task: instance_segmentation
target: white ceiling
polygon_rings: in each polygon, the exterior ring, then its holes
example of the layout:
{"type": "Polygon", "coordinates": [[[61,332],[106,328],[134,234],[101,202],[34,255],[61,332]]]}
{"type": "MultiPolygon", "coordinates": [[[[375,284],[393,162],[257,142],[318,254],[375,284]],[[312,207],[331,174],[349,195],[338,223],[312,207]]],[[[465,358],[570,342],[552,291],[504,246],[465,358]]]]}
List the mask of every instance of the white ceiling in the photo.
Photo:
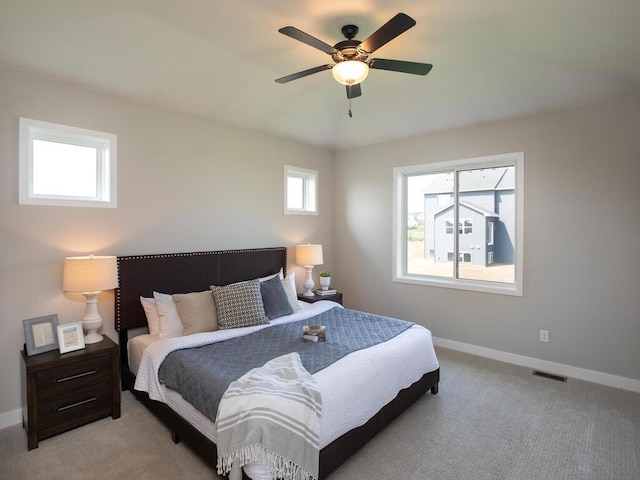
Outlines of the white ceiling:
{"type": "Polygon", "coordinates": [[[541,111],[596,103],[640,95],[640,0],[237,0],[0,0],[0,62],[12,64],[71,82],[145,102],[321,146],[338,149],[377,143],[427,132],[541,111]],[[357,39],[362,40],[400,11],[412,16],[418,24],[370,56],[433,63],[434,69],[425,77],[373,69],[362,85],[362,96],[353,100],[353,118],[347,117],[348,105],[344,86],[337,83],[327,71],[285,84],[276,84],[276,78],[330,62],[330,56],[277,32],[279,28],[290,24],[332,45],[341,40],[340,27],[351,22],[361,28],[357,39]]]}

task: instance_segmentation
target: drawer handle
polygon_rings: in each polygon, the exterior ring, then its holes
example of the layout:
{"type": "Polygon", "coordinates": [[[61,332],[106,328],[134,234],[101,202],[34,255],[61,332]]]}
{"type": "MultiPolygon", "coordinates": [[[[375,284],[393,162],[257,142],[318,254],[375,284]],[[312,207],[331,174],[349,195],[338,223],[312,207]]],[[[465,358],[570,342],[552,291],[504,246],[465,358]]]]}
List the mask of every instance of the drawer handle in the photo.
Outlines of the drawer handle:
{"type": "Polygon", "coordinates": [[[98,370],[94,370],[90,371],[74,375],[58,379],[57,378],[57,383],[61,383],[67,381],[79,378],[90,375],[96,374],[98,370]]]}
{"type": "Polygon", "coordinates": [[[68,409],[83,405],[97,400],[97,397],[93,397],[88,399],[65,406],[61,407],[59,407],[56,411],[61,412],[68,409]]]}

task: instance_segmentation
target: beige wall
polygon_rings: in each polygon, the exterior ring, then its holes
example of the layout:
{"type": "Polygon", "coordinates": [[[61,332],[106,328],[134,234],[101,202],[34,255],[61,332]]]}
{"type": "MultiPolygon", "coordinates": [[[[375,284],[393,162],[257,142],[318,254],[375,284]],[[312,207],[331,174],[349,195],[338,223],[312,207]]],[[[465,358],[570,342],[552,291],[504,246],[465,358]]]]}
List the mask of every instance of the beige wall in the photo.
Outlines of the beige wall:
{"type": "MultiPolygon", "coordinates": [[[[66,255],[91,253],[119,255],[289,245],[309,241],[323,243],[327,268],[331,268],[333,156],[330,152],[303,144],[232,127],[49,80],[38,76],[0,67],[0,364],[0,419],[20,408],[20,352],[24,341],[22,319],[56,313],[62,323],[80,320],[84,310],[83,303],[64,296],[61,289],[63,259],[66,255]],[[118,135],[118,209],[23,206],[18,205],[18,120],[20,116],[114,133],[118,135]],[[283,214],[283,168],[287,164],[319,170],[320,199],[318,216],[292,216],[283,214]]],[[[105,291],[100,298],[100,309],[105,321],[105,332],[116,339],[113,329],[113,293],[105,291]]]]}
{"type": "Polygon", "coordinates": [[[640,250],[640,100],[613,105],[605,105],[537,115],[437,133],[386,144],[341,152],[336,163],[335,238],[337,267],[334,275],[349,306],[408,319],[428,326],[436,337],[633,379],[640,379],[640,250]],[[515,297],[396,283],[392,283],[392,167],[443,161],[522,151],[525,157],[524,297],[515,297]],[[539,329],[550,330],[549,344],[539,343],[539,329]]]}
{"type": "MultiPolygon", "coordinates": [[[[62,258],[73,253],[128,254],[287,245],[310,240],[325,245],[326,268],[331,269],[337,286],[344,292],[347,306],[412,320],[430,327],[436,337],[640,380],[640,299],[637,276],[640,262],[636,247],[640,236],[640,134],[640,101],[555,112],[439,133],[335,154],[308,145],[224,125],[81,88],[0,66],[0,381],[0,425],[15,421],[20,402],[19,352],[24,342],[21,320],[57,312],[62,322],[78,321],[84,304],[61,293],[62,258]],[[392,169],[396,166],[467,158],[522,150],[525,155],[525,250],[524,297],[514,297],[394,283],[391,279],[392,169]],[[22,116],[118,134],[118,209],[19,206],[17,186],[18,119],[22,116]],[[283,164],[312,168],[320,171],[320,216],[283,216],[283,164]],[[551,343],[542,345],[538,340],[539,329],[551,330],[551,343]]],[[[109,291],[99,298],[106,331],[114,340],[112,295],[109,291]]]]}

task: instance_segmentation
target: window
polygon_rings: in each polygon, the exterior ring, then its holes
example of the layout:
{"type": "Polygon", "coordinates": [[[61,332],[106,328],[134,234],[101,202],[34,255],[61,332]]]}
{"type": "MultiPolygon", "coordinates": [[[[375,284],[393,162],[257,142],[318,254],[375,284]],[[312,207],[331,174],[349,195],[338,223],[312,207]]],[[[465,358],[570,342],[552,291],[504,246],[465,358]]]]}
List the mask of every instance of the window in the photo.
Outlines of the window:
{"type": "MultiPolygon", "coordinates": [[[[460,234],[469,235],[473,233],[473,219],[466,219],[458,221],[458,233],[460,234]]],[[[450,220],[446,220],[445,229],[445,234],[452,235],[453,233],[453,220],[449,219],[450,220]]]]}
{"type": "Polygon", "coordinates": [[[522,295],[524,156],[522,152],[479,158],[394,168],[394,226],[393,281],[513,295],[522,295]],[[419,225],[408,220],[416,218],[424,219],[419,225]]]}
{"type": "MultiPolygon", "coordinates": [[[[459,256],[459,260],[460,262],[469,263],[471,262],[471,254],[469,253],[460,253],[459,256]]],[[[447,252],[447,261],[449,262],[453,262],[454,256],[454,252],[447,252]]]]}
{"type": "MultiPolygon", "coordinates": [[[[491,221],[487,223],[487,245],[489,246],[493,246],[494,244],[494,223],[495,222],[491,221]]],[[[489,253],[492,255],[493,251],[489,253]]]]}
{"type": "Polygon", "coordinates": [[[102,207],[115,208],[117,204],[116,193],[116,159],[117,137],[111,134],[23,118],[20,118],[19,177],[19,203],[27,205],[102,207]]]}
{"type": "Polygon", "coordinates": [[[317,215],[317,206],[318,172],[313,170],[289,166],[285,166],[285,214],[296,214],[317,215]]]}

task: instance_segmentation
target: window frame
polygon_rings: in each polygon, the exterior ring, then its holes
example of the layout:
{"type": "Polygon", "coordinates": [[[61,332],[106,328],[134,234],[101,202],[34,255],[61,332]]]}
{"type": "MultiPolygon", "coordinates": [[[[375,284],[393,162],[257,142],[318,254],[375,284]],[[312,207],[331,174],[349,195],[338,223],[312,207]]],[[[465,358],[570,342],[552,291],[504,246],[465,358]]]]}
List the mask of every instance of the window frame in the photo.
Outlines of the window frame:
{"type": "Polygon", "coordinates": [[[318,171],[295,166],[285,165],[284,168],[284,213],[290,215],[318,215],[318,202],[319,180],[319,175],[318,171]],[[288,183],[289,178],[295,178],[302,179],[303,183],[302,190],[302,198],[303,204],[302,208],[289,208],[288,201],[290,193],[288,183]]]}
{"type": "MultiPolygon", "coordinates": [[[[397,167],[393,169],[393,253],[392,282],[404,283],[518,296],[523,296],[524,216],[524,152],[515,152],[474,158],[397,167]],[[407,177],[415,175],[445,173],[453,172],[456,178],[459,171],[475,169],[515,166],[515,224],[514,283],[505,283],[457,278],[458,273],[457,264],[454,264],[454,277],[444,277],[407,273],[407,217],[408,213],[407,200],[407,177]]],[[[459,205],[457,182],[454,191],[455,205],[459,205]]],[[[453,226],[457,223],[457,213],[454,214],[453,226]]]]}
{"type": "Polygon", "coordinates": [[[59,206],[117,208],[117,136],[113,134],[21,117],[19,121],[19,204],[24,205],[59,206]],[[34,142],[37,140],[62,144],[83,146],[96,149],[96,172],[95,176],[96,196],[78,196],[59,194],[34,194],[34,142]]]}

